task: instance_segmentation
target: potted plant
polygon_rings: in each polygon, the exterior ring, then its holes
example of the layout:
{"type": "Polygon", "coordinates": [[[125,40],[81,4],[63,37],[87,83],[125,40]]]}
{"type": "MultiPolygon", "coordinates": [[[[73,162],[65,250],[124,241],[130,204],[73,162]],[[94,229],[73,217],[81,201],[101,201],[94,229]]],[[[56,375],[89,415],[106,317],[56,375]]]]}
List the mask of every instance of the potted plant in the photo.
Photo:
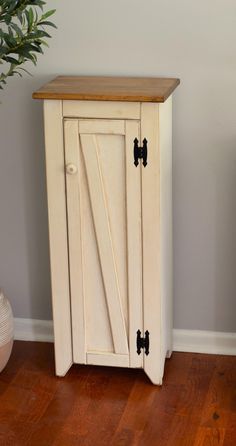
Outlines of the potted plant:
{"type": "Polygon", "coordinates": [[[28,72],[23,65],[30,61],[36,66],[38,54],[43,54],[43,47],[48,45],[46,40],[51,37],[45,29],[49,26],[57,27],[47,19],[54,14],[55,10],[51,10],[44,12],[45,1],[39,0],[0,0],[0,64],[3,64],[5,69],[0,74],[0,88],[2,89],[8,77],[17,74],[22,76],[22,71],[28,72]]]}
{"type": "MultiPolygon", "coordinates": [[[[22,76],[22,72],[26,71],[25,64],[31,61],[35,66],[37,62],[37,55],[43,52],[43,47],[48,46],[47,40],[50,36],[46,30],[48,26],[55,26],[48,18],[54,14],[55,10],[51,10],[44,12],[46,2],[41,0],[0,0],[0,63],[3,67],[0,71],[0,90],[6,84],[7,78],[16,74],[22,76]]],[[[8,300],[0,289],[0,372],[5,366],[10,356],[13,343],[13,319],[11,307],[8,300]]]]}

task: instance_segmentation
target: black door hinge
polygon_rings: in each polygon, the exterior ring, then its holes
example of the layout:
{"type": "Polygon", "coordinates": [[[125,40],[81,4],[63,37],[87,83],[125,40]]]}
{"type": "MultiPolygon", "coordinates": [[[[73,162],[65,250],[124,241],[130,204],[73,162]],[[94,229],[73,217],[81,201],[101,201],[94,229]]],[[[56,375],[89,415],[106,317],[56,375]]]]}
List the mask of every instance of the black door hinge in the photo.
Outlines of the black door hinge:
{"type": "Polygon", "coordinates": [[[137,342],[136,340],[137,348],[137,354],[140,355],[141,353],[141,349],[144,349],[145,354],[148,355],[149,353],[149,342],[150,344],[149,337],[149,331],[145,331],[145,337],[141,337],[141,332],[139,329],[137,332],[137,342]]]}
{"type": "Polygon", "coordinates": [[[147,163],[147,140],[145,137],[143,140],[143,146],[141,147],[139,147],[137,138],[135,138],[134,141],[134,165],[137,167],[139,163],[139,159],[143,159],[143,166],[146,167],[147,163]]]}

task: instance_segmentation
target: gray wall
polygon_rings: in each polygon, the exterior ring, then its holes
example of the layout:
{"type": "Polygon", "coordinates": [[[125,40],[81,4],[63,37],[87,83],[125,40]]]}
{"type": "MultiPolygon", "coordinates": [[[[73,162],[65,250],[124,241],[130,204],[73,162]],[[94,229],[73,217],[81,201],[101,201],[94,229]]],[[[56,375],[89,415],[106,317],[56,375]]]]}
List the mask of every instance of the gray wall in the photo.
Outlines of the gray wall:
{"type": "Polygon", "coordinates": [[[236,195],[236,2],[232,0],[208,0],[200,1],[178,0],[98,0],[56,2],[48,1],[48,6],[57,8],[56,21],[59,29],[53,32],[50,48],[40,60],[36,69],[31,68],[34,78],[11,79],[1,98],[0,113],[0,254],[0,283],[10,297],[16,317],[51,319],[44,157],[42,111],[42,102],[30,100],[32,91],[58,74],[177,76],[181,78],[181,85],[174,94],[173,126],[174,182],[174,276],[175,328],[204,329],[223,331],[236,331],[236,195]]]}

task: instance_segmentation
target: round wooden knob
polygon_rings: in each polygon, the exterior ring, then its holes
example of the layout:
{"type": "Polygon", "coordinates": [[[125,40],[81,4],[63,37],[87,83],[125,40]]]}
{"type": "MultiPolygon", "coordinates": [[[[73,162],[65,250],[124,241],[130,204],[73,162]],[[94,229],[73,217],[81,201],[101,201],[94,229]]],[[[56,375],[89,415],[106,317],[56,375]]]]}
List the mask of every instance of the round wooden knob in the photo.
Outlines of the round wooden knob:
{"type": "Polygon", "coordinates": [[[77,169],[76,165],[69,163],[71,164],[67,164],[66,166],[66,170],[67,174],[68,174],[72,175],[77,173],[77,169]]]}

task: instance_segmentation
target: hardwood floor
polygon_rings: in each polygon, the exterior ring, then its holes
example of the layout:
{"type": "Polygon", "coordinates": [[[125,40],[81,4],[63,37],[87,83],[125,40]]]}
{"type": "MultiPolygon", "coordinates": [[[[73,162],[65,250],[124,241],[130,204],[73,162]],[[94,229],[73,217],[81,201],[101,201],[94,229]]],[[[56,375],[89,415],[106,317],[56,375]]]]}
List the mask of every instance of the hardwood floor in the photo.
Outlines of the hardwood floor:
{"type": "Polygon", "coordinates": [[[54,372],[53,345],[45,343],[15,342],[12,356],[7,367],[0,375],[0,446],[151,446],[236,446],[236,357],[213,355],[174,353],[172,357],[166,364],[164,384],[161,388],[153,386],[143,372],[139,370],[85,366],[73,366],[66,378],[55,378],[54,372]]]}

